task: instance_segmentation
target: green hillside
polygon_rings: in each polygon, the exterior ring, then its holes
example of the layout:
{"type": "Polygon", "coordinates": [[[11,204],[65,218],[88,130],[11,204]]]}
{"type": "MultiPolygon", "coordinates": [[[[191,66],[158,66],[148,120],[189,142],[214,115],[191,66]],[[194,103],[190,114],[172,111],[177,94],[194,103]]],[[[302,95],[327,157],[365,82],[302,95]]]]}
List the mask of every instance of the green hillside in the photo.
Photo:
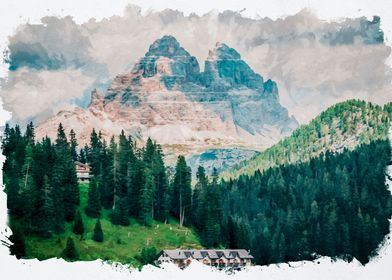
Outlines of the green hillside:
{"type": "Polygon", "coordinates": [[[154,247],[158,250],[172,248],[201,248],[197,235],[191,229],[184,227],[180,227],[176,220],[172,220],[167,224],[154,221],[152,227],[146,227],[141,225],[132,218],[130,226],[116,226],[111,223],[109,217],[109,210],[102,210],[101,222],[104,235],[104,239],[103,243],[98,243],[92,240],[93,231],[96,220],[85,215],[83,210],[87,203],[87,197],[88,185],[84,184],[80,184],[80,197],[81,201],[80,208],[85,228],[85,233],[83,238],[72,233],[72,224],[68,223],[65,228],[65,232],[47,239],[35,236],[26,236],[26,250],[27,258],[37,258],[41,260],[61,256],[66,244],[68,237],[72,237],[74,241],[80,260],[93,260],[100,259],[120,262],[125,264],[130,263],[134,266],[139,266],[139,262],[135,257],[140,254],[141,250],[145,247],[154,247]]]}
{"type": "Polygon", "coordinates": [[[303,125],[294,131],[291,136],[281,140],[280,142],[251,159],[241,163],[232,169],[222,173],[222,178],[235,178],[242,174],[252,175],[257,170],[264,170],[270,167],[277,166],[283,164],[299,162],[306,162],[315,157],[328,151],[333,152],[341,152],[344,148],[353,149],[361,144],[367,144],[372,141],[385,139],[387,138],[391,117],[391,103],[388,104],[383,107],[363,101],[355,100],[349,100],[338,104],[329,108],[314,119],[308,125],[303,125]]]}

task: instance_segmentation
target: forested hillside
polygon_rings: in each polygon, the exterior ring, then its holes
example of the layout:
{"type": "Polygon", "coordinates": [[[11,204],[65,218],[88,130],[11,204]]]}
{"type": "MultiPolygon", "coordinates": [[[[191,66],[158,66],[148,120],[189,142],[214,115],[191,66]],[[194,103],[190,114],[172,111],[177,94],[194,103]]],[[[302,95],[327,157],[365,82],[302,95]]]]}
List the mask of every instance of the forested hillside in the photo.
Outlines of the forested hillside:
{"type": "Polygon", "coordinates": [[[3,170],[8,212],[13,233],[10,239],[14,244],[10,246],[11,253],[19,257],[63,257],[71,260],[114,257],[110,258],[128,263],[132,258],[141,253],[140,248],[156,245],[155,250],[182,246],[199,247],[199,239],[185,225],[191,225],[191,201],[192,197],[191,180],[191,170],[186,164],[184,157],[179,156],[175,174],[169,176],[163,161],[163,156],[159,145],[148,139],[145,147],[136,147],[135,141],[121,133],[118,143],[113,140],[108,145],[102,138],[100,133],[92,132],[89,146],[78,149],[75,135],[72,130],[68,139],[60,123],[56,139],[53,144],[50,138],[45,138],[40,141],[35,141],[33,124],[29,124],[23,135],[18,125],[14,128],[6,126],[2,143],[3,153],[6,157],[3,170]],[[92,177],[88,186],[80,185],[76,179],[75,160],[90,163],[92,177]],[[92,240],[103,244],[101,254],[96,252],[97,245],[92,240]],[[132,241],[123,242],[123,232],[128,232],[126,240],[132,237],[132,241]],[[88,236],[89,240],[83,242],[72,240],[78,237],[83,240],[88,236]],[[81,253],[75,253],[75,242],[81,253]],[[109,246],[111,253],[102,250],[109,246]],[[135,240],[142,241],[134,247],[135,240]],[[50,251],[46,252],[38,248],[45,248],[50,251]],[[151,227],[161,228],[154,231],[151,227]],[[91,228],[92,219],[95,226],[91,228]],[[58,248],[62,246],[63,251],[58,248]],[[144,231],[139,228],[144,227],[144,231]]]}
{"type": "Polygon", "coordinates": [[[166,167],[160,145],[149,138],[144,147],[138,147],[133,139],[123,133],[108,143],[95,130],[91,133],[89,146],[79,147],[73,130],[67,138],[60,123],[55,142],[48,138],[37,141],[34,136],[34,125],[29,124],[24,135],[17,127],[6,127],[2,143],[3,153],[6,158],[3,171],[10,225],[12,230],[10,252],[19,258],[28,257],[48,258],[61,257],[71,260],[89,260],[100,258],[139,265],[153,261],[159,249],[182,247],[193,248],[212,248],[217,247],[250,249],[257,265],[314,258],[317,254],[348,259],[355,257],[365,264],[389,231],[389,222],[392,212],[391,196],[385,182],[385,173],[391,157],[391,150],[387,135],[391,109],[390,104],[382,107],[358,101],[349,101],[332,107],[307,126],[295,131],[293,135],[263,153],[261,159],[265,159],[263,168],[249,175],[243,174],[236,179],[220,180],[216,169],[209,178],[202,166],[198,166],[195,182],[192,187],[191,169],[183,156],[179,156],[174,170],[166,167]],[[92,177],[88,185],[77,183],[75,160],[90,164],[92,177]]]}
{"type": "Polygon", "coordinates": [[[288,163],[305,162],[319,155],[328,151],[333,152],[340,152],[345,148],[352,149],[361,144],[366,144],[376,140],[386,139],[387,137],[391,119],[391,102],[383,107],[363,101],[355,100],[349,100],[338,104],[329,108],[314,119],[308,125],[303,125],[294,131],[291,136],[285,138],[275,145],[267,149],[250,160],[241,163],[232,169],[227,171],[222,174],[222,178],[235,178],[242,174],[252,175],[257,170],[264,170],[270,167],[288,163]]]}
{"type": "MultiPolygon", "coordinates": [[[[233,220],[249,234],[244,239],[240,237],[242,245],[248,243],[257,263],[264,264],[293,260],[314,259],[314,253],[330,257],[356,258],[363,263],[367,262],[374,251],[389,231],[389,222],[392,212],[392,204],[391,195],[385,183],[386,166],[390,163],[391,153],[390,143],[386,140],[378,140],[367,144],[363,144],[352,151],[345,149],[339,154],[326,153],[307,162],[274,167],[266,170],[262,173],[258,171],[252,176],[242,175],[235,181],[221,182],[221,192],[223,211],[229,218],[226,224],[231,225],[233,220]]],[[[226,230],[229,234],[230,243],[236,244],[237,240],[236,236],[230,235],[231,230],[226,230]]]]}

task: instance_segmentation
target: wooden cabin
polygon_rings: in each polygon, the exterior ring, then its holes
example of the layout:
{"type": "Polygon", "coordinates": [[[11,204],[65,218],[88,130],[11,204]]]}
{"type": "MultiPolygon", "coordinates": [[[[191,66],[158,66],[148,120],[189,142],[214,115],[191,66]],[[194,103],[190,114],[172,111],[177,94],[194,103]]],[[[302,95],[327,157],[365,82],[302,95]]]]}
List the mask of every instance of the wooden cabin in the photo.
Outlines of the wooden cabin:
{"type": "Polygon", "coordinates": [[[75,166],[77,177],[79,182],[89,182],[91,176],[90,175],[90,166],[87,164],[82,163],[77,161],[75,161],[75,166]]]}
{"type": "Polygon", "coordinates": [[[252,265],[253,256],[247,250],[243,249],[235,249],[213,250],[185,250],[178,249],[174,250],[165,250],[161,251],[157,261],[158,265],[171,262],[177,265],[178,267],[183,268],[187,266],[194,261],[198,261],[206,265],[218,267],[223,268],[240,268],[247,267],[252,265]]]}

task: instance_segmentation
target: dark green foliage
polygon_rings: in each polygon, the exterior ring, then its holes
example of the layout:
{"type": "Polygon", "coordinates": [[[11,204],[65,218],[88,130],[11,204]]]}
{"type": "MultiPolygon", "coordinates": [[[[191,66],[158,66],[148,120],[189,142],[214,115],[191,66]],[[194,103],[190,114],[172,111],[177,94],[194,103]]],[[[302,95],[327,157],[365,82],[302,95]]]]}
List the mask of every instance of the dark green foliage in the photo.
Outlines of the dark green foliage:
{"type": "Polygon", "coordinates": [[[78,160],[77,145],[78,146],[76,138],[76,135],[73,129],[71,129],[70,134],[70,146],[71,156],[74,162],[78,160]]]}
{"type": "Polygon", "coordinates": [[[144,174],[144,183],[142,189],[141,189],[139,205],[140,205],[139,212],[139,218],[141,223],[146,226],[151,226],[153,218],[153,214],[154,192],[154,187],[155,189],[154,178],[152,172],[149,168],[146,168],[144,174]]]}
{"type": "Polygon", "coordinates": [[[221,203],[222,200],[220,190],[217,181],[217,177],[216,170],[214,170],[212,181],[209,183],[205,176],[204,169],[199,167],[197,174],[198,180],[198,184],[197,188],[201,188],[196,192],[195,190],[194,196],[196,209],[193,210],[197,213],[197,216],[195,222],[198,227],[200,234],[202,244],[206,247],[215,247],[224,242],[222,235],[222,227],[223,213],[221,203]]]}
{"type": "Polygon", "coordinates": [[[85,212],[89,217],[96,218],[100,216],[101,205],[100,204],[100,196],[96,182],[95,178],[93,176],[90,181],[89,185],[88,196],[88,200],[87,205],[85,209],[85,212]]]}
{"type": "Polygon", "coordinates": [[[154,178],[154,198],[153,213],[153,217],[159,221],[163,222],[167,221],[169,217],[170,199],[171,194],[168,181],[166,169],[163,160],[163,156],[160,145],[155,145],[155,149],[152,164],[152,174],[154,178]]]}
{"type": "Polygon", "coordinates": [[[362,263],[367,263],[373,251],[389,231],[389,219],[392,213],[392,199],[385,183],[386,167],[390,160],[391,149],[389,141],[377,141],[366,145],[362,145],[352,152],[346,150],[339,154],[328,153],[304,163],[281,166],[268,169],[263,173],[257,172],[252,176],[240,176],[237,180],[221,183],[224,213],[231,216],[225,224],[228,232],[227,245],[243,248],[250,248],[256,258],[256,263],[265,264],[273,262],[293,261],[312,258],[313,253],[334,257],[356,258],[362,263]]]}
{"type": "Polygon", "coordinates": [[[80,162],[85,164],[87,162],[86,155],[86,149],[84,148],[82,149],[81,149],[79,154],[78,159],[80,162]]]}
{"type": "Polygon", "coordinates": [[[67,221],[72,221],[76,212],[76,208],[79,204],[79,190],[74,163],[72,157],[70,146],[67,140],[62,124],[60,122],[58,129],[57,137],[55,147],[56,160],[53,167],[53,173],[52,177],[55,188],[59,189],[59,193],[57,197],[58,201],[55,201],[63,205],[61,215],[64,217],[58,216],[59,219],[63,218],[67,221]]]}
{"type": "Polygon", "coordinates": [[[25,233],[36,233],[43,237],[48,237],[54,232],[58,233],[62,232],[66,221],[73,221],[75,210],[79,203],[79,192],[76,174],[68,143],[62,125],[58,127],[58,135],[54,146],[48,138],[44,138],[41,142],[35,143],[34,136],[34,127],[31,123],[27,126],[25,136],[21,135],[19,127],[11,128],[6,125],[5,136],[2,143],[3,154],[7,157],[3,168],[4,181],[6,185],[7,199],[7,205],[11,219],[18,220],[23,224],[25,233]]]}
{"type": "Polygon", "coordinates": [[[33,145],[35,141],[33,140],[35,139],[34,126],[32,122],[31,122],[27,125],[26,129],[25,136],[26,143],[30,145],[33,145]]]}
{"type": "Polygon", "coordinates": [[[307,162],[311,159],[329,151],[333,151],[338,146],[344,146],[345,143],[354,141],[358,144],[368,144],[372,141],[387,139],[391,118],[391,103],[385,105],[384,107],[360,100],[347,100],[330,107],[315,118],[311,122],[296,129],[292,134],[248,161],[243,162],[231,170],[227,171],[223,176],[225,178],[232,178],[237,177],[242,174],[251,175],[257,170],[265,170],[271,167],[286,163],[307,162]]]}
{"type": "Polygon", "coordinates": [[[94,128],[93,130],[90,137],[90,146],[88,147],[87,154],[87,160],[91,167],[92,176],[93,174],[97,179],[99,175],[101,170],[101,161],[102,141],[99,133],[99,135],[98,135],[95,130],[94,128]]]}
{"type": "Polygon", "coordinates": [[[102,160],[101,161],[102,164],[101,173],[99,176],[100,180],[99,184],[100,200],[102,207],[106,209],[110,209],[113,207],[114,197],[114,190],[115,182],[114,169],[116,153],[116,146],[114,142],[114,138],[113,137],[109,148],[106,146],[106,142],[103,142],[103,147],[101,155],[102,160]]]}
{"type": "Polygon", "coordinates": [[[47,175],[44,175],[44,178],[41,195],[42,195],[42,199],[39,204],[37,211],[34,215],[35,219],[35,232],[39,234],[40,236],[45,237],[50,237],[52,232],[56,230],[58,222],[56,219],[55,213],[57,212],[59,207],[54,204],[54,191],[52,186],[50,185],[49,180],[47,175]]]}
{"type": "Polygon", "coordinates": [[[93,235],[92,239],[97,242],[103,242],[104,238],[104,237],[100,221],[101,220],[97,219],[94,229],[93,235]]]}
{"type": "Polygon", "coordinates": [[[25,238],[23,230],[20,226],[12,226],[12,234],[9,238],[9,241],[12,243],[9,248],[10,248],[10,253],[11,255],[15,255],[15,257],[19,259],[25,257],[26,253],[25,238]]]}
{"type": "Polygon", "coordinates": [[[76,214],[74,222],[72,231],[74,232],[72,233],[79,235],[83,235],[85,231],[83,220],[81,215],[80,211],[77,211],[76,214]]]}
{"type": "MultiPolygon", "coordinates": [[[[125,226],[130,224],[130,218],[136,218],[142,225],[151,226],[154,220],[165,222],[172,216],[179,219],[180,223],[193,226],[199,234],[201,243],[206,247],[246,248],[251,250],[256,262],[260,264],[313,258],[314,253],[348,259],[356,258],[365,264],[389,230],[392,202],[385,184],[385,169],[390,160],[390,147],[388,141],[375,141],[358,147],[353,151],[343,150],[340,154],[322,153],[317,157],[309,158],[304,162],[293,160],[293,164],[277,165],[289,162],[281,159],[294,157],[292,147],[285,152],[280,144],[268,151],[268,160],[275,160],[274,167],[248,175],[239,176],[237,180],[219,181],[216,172],[208,179],[203,168],[199,167],[196,174],[197,181],[192,191],[191,172],[183,156],[179,155],[173,176],[169,176],[169,169],[165,167],[161,147],[149,138],[145,147],[138,148],[133,140],[122,132],[117,143],[113,137],[108,146],[100,134],[93,131],[90,145],[83,148],[78,159],[87,162],[92,168],[92,177],[89,188],[86,214],[97,219],[100,215],[101,207],[111,210],[110,216],[112,224],[125,226]]],[[[81,213],[76,211],[79,204],[79,190],[74,166],[76,143],[71,138],[68,142],[61,124],[54,145],[48,137],[39,142],[34,142],[34,128],[31,123],[23,136],[18,126],[11,128],[7,124],[2,142],[3,152],[6,158],[3,168],[3,175],[11,224],[20,225],[20,231],[15,231],[13,253],[24,257],[24,234],[46,237],[63,232],[67,222],[73,222],[73,233],[83,235],[84,229],[81,213]]],[[[364,119],[369,112],[370,105],[365,105],[366,113],[358,109],[353,121],[380,127],[375,130],[381,138],[384,134],[383,124],[389,117],[375,109],[381,123],[377,123],[374,118],[364,119]]],[[[140,255],[140,263],[151,263],[156,257],[156,250],[147,247],[140,255]]],[[[77,259],[77,253],[72,240],[68,240],[64,255],[67,259],[77,259]]],[[[92,239],[102,243],[104,235],[98,218],[92,239]]],[[[325,136],[322,123],[314,122],[314,128],[318,134],[325,136]]],[[[349,122],[343,121],[340,128],[345,131],[355,130],[349,122]]],[[[333,114],[325,113],[321,120],[334,120],[333,114]]],[[[304,135],[297,131],[296,137],[305,145],[304,135]]],[[[344,115],[343,105],[333,109],[344,115]]],[[[334,128],[337,136],[342,131],[334,128]]],[[[308,137],[317,137],[312,131],[308,137]]],[[[285,141],[289,146],[295,144],[285,141]]]]}
{"type": "Polygon", "coordinates": [[[64,250],[62,256],[63,254],[63,258],[68,260],[73,261],[77,260],[79,257],[77,250],[76,250],[74,242],[72,238],[70,236],[67,240],[66,248],[64,250]]]}
{"type": "Polygon", "coordinates": [[[111,220],[112,224],[117,225],[121,225],[126,226],[130,224],[127,208],[126,206],[127,200],[128,199],[124,198],[115,197],[115,200],[113,209],[111,215],[111,220]]]}
{"type": "Polygon", "coordinates": [[[144,265],[150,264],[154,265],[158,255],[157,249],[154,247],[146,247],[144,248],[143,248],[140,254],[137,258],[143,266],[144,265]]]}
{"type": "Polygon", "coordinates": [[[179,155],[177,161],[173,183],[172,209],[171,210],[174,215],[180,219],[180,225],[187,224],[191,223],[190,219],[191,215],[191,198],[192,194],[191,185],[191,171],[190,167],[188,167],[184,157],[179,155]]]}

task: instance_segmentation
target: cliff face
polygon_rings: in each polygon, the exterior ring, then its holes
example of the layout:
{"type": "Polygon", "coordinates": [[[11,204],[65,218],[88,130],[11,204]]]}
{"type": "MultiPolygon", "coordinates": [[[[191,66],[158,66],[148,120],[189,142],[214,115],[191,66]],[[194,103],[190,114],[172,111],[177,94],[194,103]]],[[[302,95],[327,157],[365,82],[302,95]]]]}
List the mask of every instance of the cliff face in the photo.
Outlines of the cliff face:
{"type": "Polygon", "coordinates": [[[78,108],[68,111],[63,111],[40,125],[36,131],[38,138],[47,135],[55,137],[57,125],[62,122],[66,130],[74,129],[81,145],[88,141],[92,128],[102,131],[102,136],[108,139],[113,135],[118,135],[122,130],[140,140],[150,137],[167,147],[196,150],[203,150],[208,147],[225,146],[243,146],[259,148],[268,147],[289,133],[299,125],[293,117],[289,117],[286,109],[280,105],[277,84],[270,80],[264,81],[263,77],[253,71],[242,59],[238,52],[224,44],[219,43],[209,53],[202,73],[195,57],[190,55],[172,36],[164,36],[153,43],[146,54],[134,66],[130,72],[115,77],[106,92],[93,91],[90,104],[87,109],[78,108]]]}

